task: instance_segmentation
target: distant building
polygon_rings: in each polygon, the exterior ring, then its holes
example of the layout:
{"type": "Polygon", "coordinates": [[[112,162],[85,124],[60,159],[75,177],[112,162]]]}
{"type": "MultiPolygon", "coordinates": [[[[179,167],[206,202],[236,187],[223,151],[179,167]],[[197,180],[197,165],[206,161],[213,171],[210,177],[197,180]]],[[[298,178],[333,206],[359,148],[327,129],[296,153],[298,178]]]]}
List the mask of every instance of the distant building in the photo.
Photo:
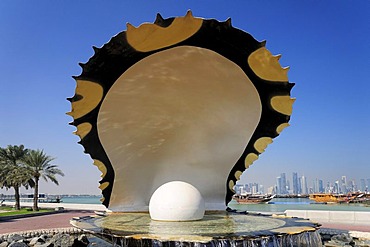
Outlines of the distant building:
{"type": "Polygon", "coordinates": [[[247,184],[244,185],[244,190],[246,193],[250,193],[250,186],[247,184]]]}
{"type": "Polygon", "coordinates": [[[245,193],[244,186],[245,185],[237,184],[234,186],[235,193],[238,194],[244,194],[245,193]]]}
{"type": "Polygon", "coordinates": [[[340,190],[339,181],[335,181],[335,183],[333,187],[333,193],[341,193],[340,190]]]}
{"type": "Polygon", "coordinates": [[[363,193],[366,189],[366,183],[365,179],[360,179],[360,189],[363,193]]]}
{"type": "Polygon", "coordinates": [[[363,192],[367,192],[369,187],[367,186],[366,181],[365,179],[361,179],[360,182],[360,190],[363,192]]]}
{"type": "Polygon", "coordinates": [[[286,193],[288,194],[292,193],[290,191],[291,189],[290,182],[287,178],[286,183],[286,193]]]}
{"type": "Polygon", "coordinates": [[[310,194],[311,193],[318,193],[318,179],[317,178],[314,180],[312,180],[312,186],[310,194]]]}
{"type": "Polygon", "coordinates": [[[251,186],[251,193],[254,194],[258,194],[259,192],[259,187],[257,183],[252,183],[251,186]]]}
{"type": "Polygon", "coordinates": [[[283,195],[287,194],[287,184],[286,175],[285,173],[281,173],[281,194],[285,194],[283,195]]]}
{"type": "Polygon", "coordinates": [[[280,194],[278,195],[282,194],[282,185],[281,178],[280,176],[276,178],[276,194],[280,194]]]}
{"type": "Polygon", "coordinates": [[[308,192],[309,190],[309,194],[315,193],[314,192],[313,187],[309,187],[308,192]]]}
{"type": "Polygon", "coordinates": [[[313,182],[313,192],[316,193],[323,193],[324,191],[323,181],[320,179],[316,178],[313,182]]]}
{"type": "Polygon", "coordinates": [[[355,182],[355,180],[350,180],[349,182],[348,180],[347,188],[347,192],[353,192],[357,191],[357,186],[355,182]]]}
{"type": "Polygon", "coordinates": [[[333,186],[329,183],[331,182],[327,182],[327,184],[325,188],[325,191],[323,192],[328,193],[333,193],[333,186]]]}
{"type": "Polygon", "coordinates": [[[267,194],[276,194],[275,187],[273,186],[269,187],[267,190],[267,194]]]}
{"type": "Polygon", "coordinates": [[[324,193],[325,192],[323,180],[318,179],[320,180],[318,180],[319,189],[319,193],[324,193]]]}
{"type": "Polygon", "coordinates": [[[297,172],[293,172],[292,179],[293,179],[292,184],[293,194],[297,194],[295,195],[299,194],[299,190],[298,187],[299,185],[298,180],[298,176],[297,172]]]}
{"type": "Polygon", "coordinates": [[[263,185],[259,185],[259,193],[261,194],[265,194],[264,186],[263,185]]]}
{"type": "Polygon", "coordinates": [[[301,179],[302,190],[302,194],[309,194],[307,183],[306,177],[304,176],[302,176],[301,179]]]}
{"type": "Polygon", "coordinates": [[[276,194],[284,195],[288,193],[287,190],[287,185],[286,174],[282,172],[280,176],[276,178],[276,194]]]}
{"type": "Polygon", "coordinates": [[[342,176],[341,178],[340,193],[346,193],[348,192],[347,185],[347,180],[346,176],[342,176]]]}

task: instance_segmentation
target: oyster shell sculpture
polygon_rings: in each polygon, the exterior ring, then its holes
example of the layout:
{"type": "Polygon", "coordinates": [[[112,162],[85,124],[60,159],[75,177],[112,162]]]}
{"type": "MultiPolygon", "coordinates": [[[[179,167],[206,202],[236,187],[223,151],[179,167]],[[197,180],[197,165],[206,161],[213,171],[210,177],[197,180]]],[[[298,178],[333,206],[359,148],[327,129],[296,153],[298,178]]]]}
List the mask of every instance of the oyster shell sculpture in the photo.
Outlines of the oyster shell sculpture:
{"type": "MultiPolygon", "coordinates": [[[[74,119],[71,124],[77,127],[75,134],[81,138],[80,143],[102,173],[100,184],[103,196],[102,203],[113,211],[146,211],[153,192],[164,183],[171,181],[184,181],[196,187],[204,197],[206,209],[225,209],[234,192],[234,186],[244,170],[248,168],[283,129],[288,126],[294,100],[290,96],[290,91],[294,84],[289,82],[287,76],[288,68],[282,68],[278,61],[281,56],[273,56],[265,47],[265,42],[258,42],[249,34],[232,26],[230,19],[222,22],[212,19],[195,18],[190,11],[183,17],[163,19],[159,14],[153,24],[145,23],[137,27],[127,24],[127,30],[118,34],[100,48],[93,47],[95,54],[82,67],[81,75],[74,77],[77,84],[74,97],[68,99],[73,108],[68,114],[74,119]]],[[[180,193],[173,197],[182,197],[180,193]]]]}

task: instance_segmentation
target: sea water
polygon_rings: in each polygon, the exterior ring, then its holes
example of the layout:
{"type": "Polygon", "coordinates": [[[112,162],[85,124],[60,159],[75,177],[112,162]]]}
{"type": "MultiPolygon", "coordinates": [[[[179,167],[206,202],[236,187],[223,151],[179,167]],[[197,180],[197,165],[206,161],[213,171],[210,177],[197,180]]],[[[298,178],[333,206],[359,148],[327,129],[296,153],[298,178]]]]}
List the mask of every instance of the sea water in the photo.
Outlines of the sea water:
{"type": "Polygon", "coordinates": [[[71,196],[65,197],[67,196],[62,196],[61,200],[63,203],[80,204],[101,204],[101,200],[100,202],[101,196],[71,196]]]}

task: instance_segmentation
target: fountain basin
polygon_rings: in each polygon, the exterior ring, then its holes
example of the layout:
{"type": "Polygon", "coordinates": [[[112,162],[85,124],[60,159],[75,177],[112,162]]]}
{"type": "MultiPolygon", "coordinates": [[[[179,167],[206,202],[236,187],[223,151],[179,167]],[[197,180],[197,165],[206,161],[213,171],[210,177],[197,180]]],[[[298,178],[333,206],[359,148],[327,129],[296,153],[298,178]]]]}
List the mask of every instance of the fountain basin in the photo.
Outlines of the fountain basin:
{"type": "Polygon", "coordinates": [[[218,211],[207,212],[202,220],[183,222],[173,222],[157,221],[151,220],[149,213],[112,213],[105,216],[96,215],[80,218],[74,218],[71,222],[72,225],[85,231],[100,237],[110,242],[116,246],[128,247],[141,246],[197,246],[201,247],[216,246],[222,247],[229,246],[321,246],[321,239],[317,230],[319,225],[304,219],[273,215],[272,216],[256,214],[246,214],[218,211]]]}

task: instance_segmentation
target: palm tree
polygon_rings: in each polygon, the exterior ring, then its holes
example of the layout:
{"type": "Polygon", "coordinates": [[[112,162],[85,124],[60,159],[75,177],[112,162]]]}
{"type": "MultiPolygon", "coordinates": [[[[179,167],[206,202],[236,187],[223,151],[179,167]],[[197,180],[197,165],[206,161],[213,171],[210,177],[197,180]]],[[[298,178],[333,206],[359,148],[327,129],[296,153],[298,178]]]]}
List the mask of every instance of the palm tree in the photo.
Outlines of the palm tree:
{"type": "Polygon", "coordinates": [[[15,209],[20,211],[20,194],[19,189],[22,185],[26,187],[31,186],[32,188],[33,182],[30,175],[27,170],[22,163],[22,161],[27,154],[29,149],[25,149],[23,145],[17,146],[8,145],[6,148],[0,148],[0,188],[14,188],[15,194],[15,209]]]}
{"type": "Polygon", "coordinates": [[[30,173],[35,184],[34,188],[33,207],[33,211],[38,211],[38,201],[39,181],[41,177],[46,181],[50,180],[57,185],[59,184],[56,178],[56,175],[64,176],[64,174],[61,170],[56,167],[58,166],[50,163],[55,159],[43,153],[43,150],[30,150],[26,156],[24,161],[30,173]]]}

